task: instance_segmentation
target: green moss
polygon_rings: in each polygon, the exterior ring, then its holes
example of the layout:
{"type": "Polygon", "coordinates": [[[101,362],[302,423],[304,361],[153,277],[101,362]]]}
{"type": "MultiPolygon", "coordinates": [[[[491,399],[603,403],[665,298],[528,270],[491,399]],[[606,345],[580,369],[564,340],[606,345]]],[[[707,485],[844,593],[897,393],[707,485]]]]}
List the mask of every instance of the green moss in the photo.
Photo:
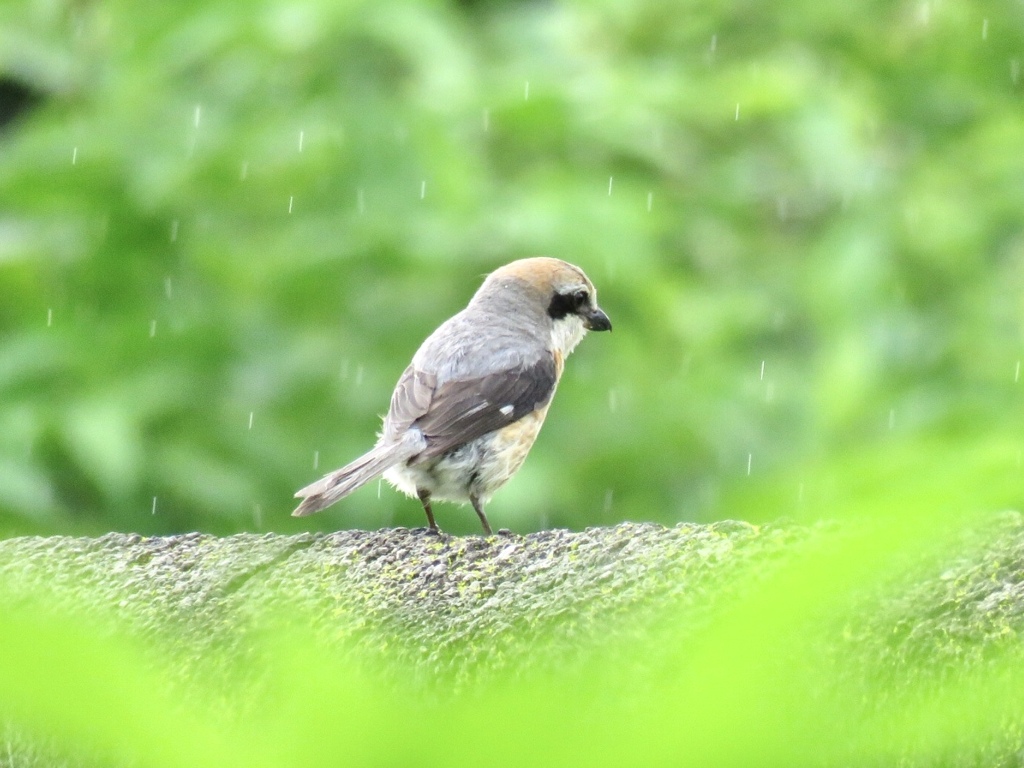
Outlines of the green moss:
{"type": "MultiPolygon", "coordinates": [[[[181,659],[181,686],[196,678],[228,691],[238,684],[238,670],[258,676],[265,651],[259,639],[276,621],[312,629],[322,641],[372,665],[402,672],[424,685],[444,688],[477,684],[504,674],[554,666],[564,675],[567,668],[650,640],[668,625],[675,643],[704,626],[729,601],[748,593],[808,545],[842,534],[839,526],[717,524],[674,527],[628,524],[576,533],[554,530],[524,536],[440,538],[406,530],[352,531],[316,536],[184,536],[147,539],[116,534],[97,539],[31,538],[0,541],[0,592],[5,600],[43,599],[50,610],[108,617],[118,629],[158,647],[163,658],[181,659]]],[[[1008,514],[967,533],[940,553],[907,561],[824,621],[824,638],[837,660],[834,679],[854,682],[880,705],[921,691],[922,681],[943,684],[1018,647],[1024,622],[1024,525],[1018,515],[1008,514]]],[[[624,658],[621,663],[644,663],[644,659],[624,658]]]]}

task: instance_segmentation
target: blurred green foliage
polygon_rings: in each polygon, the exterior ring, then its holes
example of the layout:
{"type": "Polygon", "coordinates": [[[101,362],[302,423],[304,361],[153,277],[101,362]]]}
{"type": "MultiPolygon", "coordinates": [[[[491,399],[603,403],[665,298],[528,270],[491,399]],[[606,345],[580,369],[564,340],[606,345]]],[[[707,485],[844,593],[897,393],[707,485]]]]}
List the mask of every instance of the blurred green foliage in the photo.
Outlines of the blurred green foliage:
{"type": "MultiPolygon", "coordinates": [[[[484,273],[513,258],[543,253],[581,264],[593,279],[617,330],[585,341],[571,361],[546,427],[524,470],[489,508],[493,522],[516,529],[762,514],[761,492],[789,500],[768,509],[813,512],[842,482],[818,468],[910,438],[947,448],[998,425],[1023,425],[1021,360],[1024,356],[1024,19],[1018,7],[994,0],[768,4],[725,2],[464,3],[309,0],[151,4],[93,0],[18,0],[0,5],[0,76],[40,99],[0,130],[0,532],[234,530],[423,524],[416,502],[369,487],[314,522],[290,520],[291,492],[369,447],[395,380],[426,333],[463,306],[484,273]]],[[[442,528],[475,531],[472,513],[442,507],[442,528]]],[[[1018,461],[1024,440],[999,441],[1018,461]]],[[[913,463],[913,472],[930,472],[927,454],[913,463]]]]}
{"type": "MultiPolygon", "coordinates": [[[[192,643],[131,639],[124,617],[109,626],[103,613],[53,617],[45,586],[34,604],[21,592],[14,608],[5,602],[0,631],[0,765],[28,767],[173,766],[523,766],[890,766],[958,768],[1019,765],[1024,675],[1019,613],[1008,608],[1005,644],[991,625],[978,634],[993,609],[954,587],[984,588],[980,574],[993,574],[991,561],[972,559],[992,538],[964,536],[956,515],[933,516],[929,498],[907,496],[901,514],[815,532],[725,578],[709,612],[701,616],[665,600],[659,620],[625,636],[615,625],[632,621],[629,614],[605,616],[611,639],[598,633],[567,648],[556,625],[551,638],[536,632],[516,664],[489,675],[468,660],[488,652],[486,632],[445,633],[441,623],[437,647],[420,649],[420,664],[395,661],[395,647],[359,652],[345,639],[356,626],[368,631],[367,616],[358,612],[330,617],[338,637],[314,639],[310,615],[268,606],[261,590],[237,618],[259,616],[261,629],[240,654],[232,642],[196,655],[192,643]],[[944,602],[888,610],[876,599],[923,572],[943,587],[944,602]],[[933,654],[906,654],[923,617],[940,620],[922,646],[933,654]],[[953,583],[938,575],[953,561],[953,583]]],[[[1018,584],[1002,582],[988,596],[1019,608],[1018,584]]],[[[1015,530],[1015,546],[993,548],[1011,559],[1020,553],[1020,517],[1002,528],[1015,530]]]]}

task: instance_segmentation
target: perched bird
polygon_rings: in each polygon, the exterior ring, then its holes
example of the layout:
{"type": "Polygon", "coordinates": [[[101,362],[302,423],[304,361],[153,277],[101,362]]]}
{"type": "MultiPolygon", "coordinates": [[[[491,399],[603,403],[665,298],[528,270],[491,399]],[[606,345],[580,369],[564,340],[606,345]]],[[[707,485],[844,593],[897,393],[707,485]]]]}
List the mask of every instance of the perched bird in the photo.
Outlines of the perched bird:
{"type": "Polygon", "coordinates": [[[610,319],[597,305],[595,287],[580,268],[559,259],[540,257],[517,260],[496,270],[487,277],[466,308],[442,324],[423,343],[397,383],[377,444],[371,451],[294,494],[303,500],[292,514],[301,517],[318,512],[382,474],[396,489],[421,500],[431,531],[438,532],[431,505],[433,499],[472,504],[487,534],[492,533],[483,505],[520,469],[540,430],[568,356],[588,331],[611,331],[610,319]]]}

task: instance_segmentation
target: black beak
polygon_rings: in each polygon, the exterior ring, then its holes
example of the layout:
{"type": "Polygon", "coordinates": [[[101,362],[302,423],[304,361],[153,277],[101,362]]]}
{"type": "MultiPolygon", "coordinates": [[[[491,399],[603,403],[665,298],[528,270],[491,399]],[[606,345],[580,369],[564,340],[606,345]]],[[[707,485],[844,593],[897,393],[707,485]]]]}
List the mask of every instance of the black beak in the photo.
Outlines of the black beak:
{"type": "Polygon", "coordinates": [[[596,307],[584,314],[584,327],[589,330],[594,331],[612,331],[612,326],[611,321],[604,311],[596,307]]]}

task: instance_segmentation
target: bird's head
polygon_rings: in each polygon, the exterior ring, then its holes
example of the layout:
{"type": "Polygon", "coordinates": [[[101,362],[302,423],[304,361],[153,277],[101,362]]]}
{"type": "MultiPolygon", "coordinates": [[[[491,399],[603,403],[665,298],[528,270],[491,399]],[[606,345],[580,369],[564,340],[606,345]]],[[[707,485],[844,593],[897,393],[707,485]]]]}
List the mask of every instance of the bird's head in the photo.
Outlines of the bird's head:
{"type": "Polygon", "coordinates": [[[481,293],[519,288],[536,313],[550,321],[553,347],[568,355],[587,331],[610,331],[612,327],[609,317],[597,304],[596,289],[581,268],[561,260],[547,257],[534,257],[515,261],[496,270],[488,277],[481,289],[481,293]]]}

